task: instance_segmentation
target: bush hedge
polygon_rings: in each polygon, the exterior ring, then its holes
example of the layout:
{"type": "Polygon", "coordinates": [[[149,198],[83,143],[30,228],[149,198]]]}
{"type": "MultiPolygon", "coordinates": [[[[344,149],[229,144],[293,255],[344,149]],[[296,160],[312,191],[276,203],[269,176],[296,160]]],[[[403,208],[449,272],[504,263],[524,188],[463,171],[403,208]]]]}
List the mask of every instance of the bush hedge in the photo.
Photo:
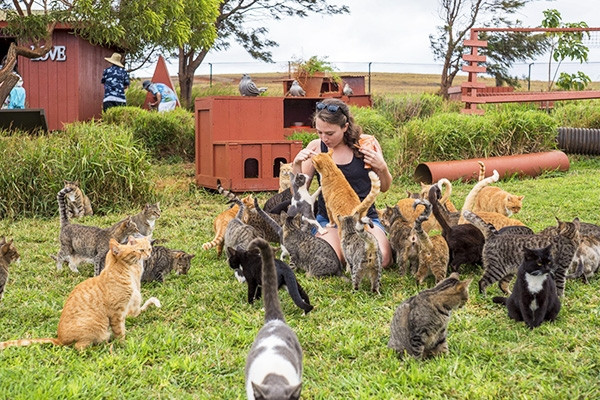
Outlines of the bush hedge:
{"type": "Polygon", "coordinates": [[[83,190],[89,196],[95,211],[102,213],[123,208],[142,205],[154,198],[153,186],[149,177],[150,163],[146,151],[137,143],[130,130],[117,126],[109,126],[96,122],[90,122],[67,125],[64,132],[32,136],[24,133],[0,136],[0,218],[26,217],[31,216],[49,217],[57,215],[56,193],[63,187],[63,180],[79,180],[83,190]]]}
{"type": "Polygon", "coordinates": [[[169,159],[175,161],[193,161],[195,152],[195,130],[193,113],[181,108],[177,108],[172,111],[160,113],[148,111],[137,107],[129,106],[125,107],[113,107],[103,113],[103,121],[110,124],[115,124],[127,127],[132,131],[135,138],[140,140],[151,155],[159,159],[169,159]]]}

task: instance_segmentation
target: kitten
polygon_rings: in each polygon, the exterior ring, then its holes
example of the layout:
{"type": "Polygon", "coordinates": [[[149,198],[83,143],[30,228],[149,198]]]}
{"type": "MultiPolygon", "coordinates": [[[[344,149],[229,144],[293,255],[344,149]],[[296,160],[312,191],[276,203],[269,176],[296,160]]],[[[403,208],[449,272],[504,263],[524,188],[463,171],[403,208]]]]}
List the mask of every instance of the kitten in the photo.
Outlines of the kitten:
{"type": "Polygon", "coordinates": [[[341,241],[341,246],[347,265],[347,271],[351,271],[353,289],[358,290],[360,283],[365,275],[369,277],[371,284],[371,291],[380,294],[379,289],[382,270],[382,255],[377,240],[373,234],[365,230],[365,219],[371,228],[375,227],[368,217],[360,219],[358,212],[353,215],[338,217],[341,241]]]}
{"type": "Polygon", "coordinates": [[[128,217],[116,223],[110,227],[102,229],[97,227],[71,224],[66,213],[66,195],[72,190],[69,188],[64,188],[56,194],[59,206],[60,224],[60,231],[59,236],[60,248],[56,258],[56,262],[57,270],[62,270],[63,262],[68,262],[70,269],[74,272],[79,272],[77,266],[83,262],[90,262],[94,264],[94,275],[98,275],[104,267],[106,254],[109,248],[109,241],[112,237],[119,242],[124,241],[128,236],[139,234],[136,224],[128,217]]]}
{"type": "Polygon", "coordinates": [[[138,313],[132,300],[136,291],[136,278],[139,283],[138,275],[140,263],[147,252],[148,243],[146,238],[136,239],[130,244],[120,244],[114,239],[110,239],[109,250],[106,256],[106,267],[99,275],[85,280],[77,285],[68,296],[62,311],[58,325],[57,338],[27,339],[9,341],[0,343],[0,350],[13,346],[27,346],[33,343],[51,343],[57,345],[69,345],[73,344],[76,349],[81,350],[92,344],[97,344],[109,340],[112,332],[116,338],[123,339],[125,335],[125,319],[127,315],[138,313]]]}
{"type": "MultiPolygon", "coordinates": [[[[201,244],[204,251],[214,247],[217,247],[217,256],[221,256],[222,252],[225,232],[228,224],[235,217],[239,210],[239,206],[233,202],[232,205],[226,210],[220,213],[215,219],[213,223],[213,228],[215,232],[215,235],[212,241],[201,244]]],[[[254,205],[254,200],[251,194],[240,199],[246,208],[253,207],[254,205]]]]}
{"type": "Polygon", "coordinates": [[[262,262],[262,283],[264,295],[265,323],[257,335],[247,357],[245,371],[246,393],[249,400],[269,399],[278,400],[296,400],[300,398],[302,386],[302,348],[294,331],[286,324],[278,296],[278,285],[273,253],[268,243],[262,239],[256,239],[250,243],[249,250],[258,248],[261,254],[262,262]]]}
{"type": "Polygon", "coordinates": [[[523,260],[518,271],[512,294],[508,297],[494,297],[493,302],[507,306],[509,317],[516,321],[524,321],[527,326],[532,329],[539,326],[545,321],[553,321],[558,314],[561,306],[556,287],[552,274],[552,261],[551,250],[552,244],[544,248],[536,249],[523,248],[523,260]]]}
{"type": "Polygon", "coordinates": [[[380,191],[380,180],[378,176],[373,170],[368,173],[371,183],[371,189],[368,195],[361,201],[346,179],[342,172],[332,159],[332,151],[325,153],[318,153],[312,157],[312,163],[321,176],[321,182],[322,194],[326,205],[329,222],[328,226],[340,225],[337,217],[357,214],[362,218],[366,216],[367,212],[375,200],[380,191]]]}
{"type": "Polygon", "coordinates": [[[401,275],[403,275],[407,272],[410,261],[410,248],[409,238],[412,228],[411,224],[404,217],[400,211],[399,206],[395,205],[394,207],[386,206],[386,208],[380,215],[380,219],[383,225],[387,230],[389,242],[401,275]]]}
{"type": "Polygon", "coordinates": [[[304,217],[303,220],[309,224],[315,226],[320,233],[323,234],[327,231],[322,228],[315,218],[314,209],[316,199],[321,192],[321,187],[318,188],[312,195],[309,193],[307,185],[309,181],[308,175],[302,173],[296,174],[290,173],[292,185],[291,187],[293,195],[287,214],[292,217],[299,213],[304,217]]]}
{"type": "Polygon", "coordinates": [[[84,216],[88,216],[93,215],[93,210],[88,196],[84,194],[79,185],[79,181],[70,181],[64,180],[64,188],[68,188],[72,189],[68,192],[67,201],[67,215],[69,219],[78,218],[84,216]]]}
{"type": "Polygon", "coordinates": [[[447,243],[449,251],[449,267],[453,272],[457,272],[460,266],[464,264],[482,265],[481,255],[484,244],[484,237],[480,230],[471,224],[466,224],[450,226],[446,219],[447,211],[441,207],[438,199],[441,195],[440,187],[432,184],[428,197],[431,204],[433,213],[442,228],[442,235],[447,243]]]}
{"type": "MultiPolygon", "coordinates": [[[[250,305],[255,299],[258,300],[261,296],[262,276],[262,259],[258,249],[250,250],[227,248],[229,266],[236,271],[236,275],[240,270],[243,274],[242,278],[248,283],[248,291],[247,298],[250,305]]],[[[296,305],[303,310],[305,314],[309,312],[314,308],[311,304],[307,294],[298,282],[294,273],[288,265],[282,261],[275,259],[275,265],[278,285],[278,289],[285,287],[296,305]]]]}
{"type": "Polygon", "coordinates": [[[4,236],[0,240],[0,300],[2,300],[5,291],[5,287],[7,283],[8,279],[9,273],[8,269],[11,262],[16,262],[19,260],[20,256],[16,248],[13,243],[13,239],[7,242],[4,236]]]}
{"type": "Polygon", "coordinates": [[[178,275],[183,275],[187,274],[191,265],[191,260],[196,256],[193,254],[189,254],[181,250],[175,250],[169,249],[163,246],[153,246],[151,255],[144,263],[144,269],[141,278],[141,282],[149,282],[154,281],[163,282],[167,274],[173,270],[178,275]]]}
{"type": "Polygon", "coordinates": [[[433,288],[424,290],[401,303],[395,311],[391,324],[391,332],[388,347],[394,349],[401,358],[407,353],[417,359],[423,359],[448,352],[447,337],[447,330],[452,310],[463,306],[469,298],[468,289],[471,279],[460,282],[458,273],[452,273],[449,277],[441,281],[433,288]]]}
{"type": "Polygon", "coordinates": [[[428,233],[423,230],[421,226],[422,222],[428,219],[432,211],[432,207],[428,200],[418,199],[414,201],[414,209],[420,204],[426,208],[421,215],[415,220],[411,234],[418,242],[418,267],[415,275],[418,285],[422,284],[424,280],[430,273],[434,275],[437,284],[446,277],[448,263],[449,261],[449,250],[445,239],[440,235],[430,237],[428,233]]]}
{"type": "Polygon", "coordinates": [[[278,192],[280,193],[289,188],[290,188],[292,180],[291,176],[293,168],[293,163],[285,163],[281,162],[279,172],[279,188],[278,192]]]}
{"type": "Polygon", "coordinates": [[[550,234],[498,234],[492,225],[488,224],[475,214],[465,210],[463,215],[470,222],[482,231],[486,241],[482,253],[482,257],[484,268],[484,273],[479,282],[479,291],[484,294],[486,287],[497,281],[500,288],[504,293],[511,294],[508,286],[512,278],[516,274],[523,259],[523,248],[542,248],[552,244],[551,254],[554,264],[554,273],[558,295],[563,295],[566,274],[577,249],[581,241],[579,230],[580,223],[576,217],[572,222],[558,221],[557,232],[550,234]]]}
{"type": "Polygon", "coordinates": [[[147,236],[151,238],[155,225],[156,220],[161,216],[161,211],[159,206],[159,202],[153,204],[147,203],[143,208],[139,214],[132,216],[132,220],[136,225],[139,231],[142,236],[147,236]]]}

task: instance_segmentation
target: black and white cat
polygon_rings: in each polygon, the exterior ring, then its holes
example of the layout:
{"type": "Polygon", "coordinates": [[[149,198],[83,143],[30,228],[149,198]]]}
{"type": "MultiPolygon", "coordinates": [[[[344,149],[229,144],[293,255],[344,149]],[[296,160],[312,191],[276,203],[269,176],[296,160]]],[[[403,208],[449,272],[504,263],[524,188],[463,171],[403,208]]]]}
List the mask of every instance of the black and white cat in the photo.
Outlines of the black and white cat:
{"type": "Polygon", "coordinates": [[[301,173],[295,174],[291,173],[291,186],[293,197],[292,195],[291,203],[287,211],[288,216],[293,217],[300,213],[303,217],[303,222],[305,222],[316,227],[319,233],[323,234],[327,232],[316,220],[314,212],[314,207],[316,199],[321,192],[321,186],[311,195],[308,190],[307,186],[309,181],[308,175],[301,173]]]}
{"type": "Polygon", "coordinates": [[[296,334],[285,322],[278,295],[278,285],[273,252],[268,242],[263,239],[259,238],[252,241],[249,246],[249,250],[259,249],[262,260],[262,278],[265,315],[265,323],[257,335],[248,355],[245,368],[245,381],[247,397],[250,400],[257,400],[262,399],[269,400],[296,400],[300,398],[302,386],[302,362],[303,358],[302,349],[296,334]]]}
{"type": "MultiPolygon", "coordinates": [[[[229,247],[227,249],[229,266],[235,270],[236,279],[241,282],[246,281],[248,285],[248,303],[252,304],[255,299],[258,300],[261,296],[262,277],[262,260],[260,255],[258,249],[250,250],[245,250],[241,248],[236,249],[229,247]]],[[[295,274],[287,264],[280,260],[275,260],[275,265],[277,277],[277,288],[285,287],[296,305],[303,310],[305,314],[309,312],[314,308],[310,303],[309,297],[297,281],[295,274]]]]}
{"type": "Polygon", "coordinates": [[[512,294],[508,297],[494,297],[493,302],[506,305],[509,317],[517,321],[523,321],[532,329],[540,325],[545,321],[553,321],[558,314],[561,306],[552,272],[553,264],[551,253],[552,244],[540,249],[523,248],[524,259],[518,271],[512,294]]]}

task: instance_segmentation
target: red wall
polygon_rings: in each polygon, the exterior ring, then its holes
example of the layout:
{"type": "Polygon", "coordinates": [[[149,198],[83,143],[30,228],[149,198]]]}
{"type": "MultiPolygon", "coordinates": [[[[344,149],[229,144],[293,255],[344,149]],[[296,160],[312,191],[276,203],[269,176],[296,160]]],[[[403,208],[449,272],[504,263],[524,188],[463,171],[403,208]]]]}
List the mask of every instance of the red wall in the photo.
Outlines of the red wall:
{"type": "Polygon", "coordinates": [[[81,39],[66,30],[55,30],[53,36],[53,45],[55,49],[59,46],[64,46],[64,58],[57,53],[53,60],[50,54],[45,61],[36,61],[19,56],[18,65],[19,71],[23,78],[26,91],[28,108],[44,108],[48,123],[48,129],[53,130],[62,129],[64,123],[100,117],[102,108],[103,92],[103,86],[100,82],[103,69],[111,65],[103,59],[112,54],[112,50],[92,45],[88,42],[81,39]]]}

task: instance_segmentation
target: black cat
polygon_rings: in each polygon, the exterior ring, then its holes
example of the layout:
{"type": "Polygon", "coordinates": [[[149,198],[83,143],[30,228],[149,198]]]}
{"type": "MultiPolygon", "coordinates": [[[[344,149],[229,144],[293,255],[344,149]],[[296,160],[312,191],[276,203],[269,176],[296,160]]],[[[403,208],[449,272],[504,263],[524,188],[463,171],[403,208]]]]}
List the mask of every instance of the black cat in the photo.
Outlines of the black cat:
{"type": "MultiPolygon", "coordinates": [[[[262,265],[261,253],[256,249],[248,251],[239,247],[236,249],[229,247],[227,249],[229,266],[235,270],[236,277],[241,280],[239,274],[242,273],[248,285],[248,303],[252,304],[254,300],[261,298],[261,289],[262,281],[261,277],[262,265]]],[[[314,307],[310,304],[309,297],[297,281],[294,273],[286,263],[280,260],[276,259],[275,264],[279,290],[283,286],[285,286],[295,304],[304,311],[305,314],[311,311],[314,307]]]]}
{"type": "Polygon", "coordinates": [[[532,329],[540,325],[545,321],[553,321],[558,314],[561,306],[552,272],[552,266],[551,245],[540,249],[533,249],[523,248],[524,258],[518,272],[512,294],[508,297],[494,297],[493,302],[506,305],[509,317],[517,321],[524,321],[532,329]]]}

